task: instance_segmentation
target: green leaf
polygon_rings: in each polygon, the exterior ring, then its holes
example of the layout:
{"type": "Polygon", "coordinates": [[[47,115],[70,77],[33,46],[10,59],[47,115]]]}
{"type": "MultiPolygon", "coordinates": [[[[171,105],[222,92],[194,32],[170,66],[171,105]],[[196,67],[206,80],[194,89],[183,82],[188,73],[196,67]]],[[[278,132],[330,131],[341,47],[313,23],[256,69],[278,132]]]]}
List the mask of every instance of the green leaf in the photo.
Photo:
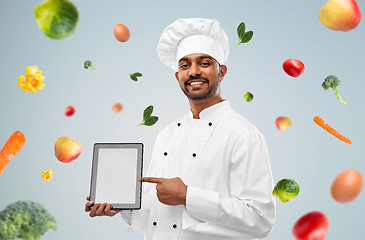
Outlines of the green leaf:
{"type": "Polygon", "coordinates": [[[252,39],[253,35],[253,31],[249,31],[249,32],[244,33],[243,37],[241,41],[241,43],[246,43],[250,41],[252,39]]]}
{"type": "Polygon", "coordinates": [[[243,36],[245,32],[245,23],[243,22],[241,22],[238,27],[237,29],[237,33],[239,38],[239,43],[243,37],[243,36]]]}
{"type": "Polygon", "coordinates": [[[153,106],[152,105],[148,106],[144,111],[143,116],[143,121],[146,121],[151,115],[153,111],[153,106]]]}
{"type": "Polygon", "coordinates": [[[133,81],[138,81],[137,77],[132,74],[129,73],[130,77],[133,81]]]}
{"type": "Polygon", "coordinates": [[[135,77],[142,77],[142,74],[138,72],[137,72],[133,74],[135,77]]]}
{"type": "Polygon", "coordinates": [[[159,118],[156,116],[150,116],[144,123],[143,125],[150,126],[154,125],[158,120],[159,118]]]}

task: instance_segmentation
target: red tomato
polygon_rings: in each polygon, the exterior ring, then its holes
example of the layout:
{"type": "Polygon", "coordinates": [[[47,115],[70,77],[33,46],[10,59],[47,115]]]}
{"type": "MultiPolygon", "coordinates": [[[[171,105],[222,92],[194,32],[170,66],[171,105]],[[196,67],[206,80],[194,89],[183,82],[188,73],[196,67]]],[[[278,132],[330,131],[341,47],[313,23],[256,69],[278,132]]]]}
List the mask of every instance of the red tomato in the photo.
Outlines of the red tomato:
{"type": "Polygon", "coordinates": [[[71,106],[68,106],[65,110],[65,115],[67,116],[71,116],[75,113],[75,109],[71,106]]]}
{"type": "Polygon", "coordinates": [[[121,42],[125,42],[129,40],[130,36],[130,32],[128,28],[123,24],[116,24],[114,27],[113,32],[116,39],[121,42]]]}
{"type": "Polygon", "coordinates": [[[321,212],[317,211],[313,211],[303,216],[298,220],[294,226],[292,231],[294,236],[297,240],[323,240],[325,237],[327,233],[329,225],[329,222],[326,216],[326,215],[321,212]]]}
{"type": "Polygon", "coordinates": [[[293,77],[299,77],[302,73],[304,70],[304,64],[300,61],[296,59],[288,59],[284,61],[283,66],[283,70],[289,75],[293,77]]]}

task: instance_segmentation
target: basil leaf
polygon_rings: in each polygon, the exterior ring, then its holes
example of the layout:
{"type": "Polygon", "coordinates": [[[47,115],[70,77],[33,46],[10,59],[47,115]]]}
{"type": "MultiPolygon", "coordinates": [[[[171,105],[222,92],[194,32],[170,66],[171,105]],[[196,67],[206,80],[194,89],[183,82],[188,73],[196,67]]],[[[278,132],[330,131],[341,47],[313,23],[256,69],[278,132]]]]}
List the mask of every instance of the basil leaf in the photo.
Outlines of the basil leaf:
{"type": "Polygon", "coordinates": [[[130,77],[133,81],[138,81],[137,77],[132,74],[129,73],[130,77]]]}
{"type": "Polygon", "coordinates": [[[135,77],[142,77],[142,74],[138,72],[137,72],[133,74],[135,77]]]}
{"type": "Polygon", "coordinates": [[[241,41],[245,32],[245,23],[243,22],[241,22],[238,27],[237,29],[237,33],[239,38],[239,41],[241,41]]]}
{"type": "Polygon", "coordinates": [[[148,107],[144,110],[143,117],[143,121],[146,121],[151,115],[153,111],[153,107],[152,105],[148,107]]]}
{"type": "Polygon", "coordinates": [[[241,43],[246,43],[250,41],[252,39],[253,35],[253,31],[249,31],[249,32],[244,33],[243,37],[241,41],[241,43]]]}
{"type": "Polygon", "coordinates": [[[150,116],[144,123],[143,125],[150,126],[154,125],[158,120],[158,117],[156,116],[150,116]]]}

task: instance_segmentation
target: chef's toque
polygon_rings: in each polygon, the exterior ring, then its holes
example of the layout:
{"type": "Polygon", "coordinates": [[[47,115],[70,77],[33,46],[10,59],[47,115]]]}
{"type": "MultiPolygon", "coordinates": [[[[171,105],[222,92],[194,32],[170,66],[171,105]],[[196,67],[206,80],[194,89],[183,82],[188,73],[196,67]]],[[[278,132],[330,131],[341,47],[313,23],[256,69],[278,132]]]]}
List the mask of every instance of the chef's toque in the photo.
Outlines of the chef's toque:
{"type": "Polygon", "coordinates": [[[214,58],[221,65],[226,62],[229,51],[229,44],[228,37],[224,30],[219,26],[219,22],[214,19],[191,18],[187,19],[178,19],[166,28],[162,34],[157,47],[158,54],[162,62],[176,71],[178,70],[178,61],[183,57],[190,54],[199,53],[206,54],[214,58]]]}

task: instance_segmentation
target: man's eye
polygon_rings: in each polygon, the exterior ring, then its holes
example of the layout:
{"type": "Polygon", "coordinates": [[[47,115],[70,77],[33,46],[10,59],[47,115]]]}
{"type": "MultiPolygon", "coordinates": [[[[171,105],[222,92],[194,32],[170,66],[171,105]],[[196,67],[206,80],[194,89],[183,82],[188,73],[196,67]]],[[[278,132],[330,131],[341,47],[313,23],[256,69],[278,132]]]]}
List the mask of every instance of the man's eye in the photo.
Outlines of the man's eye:
{"type": "Polygon", "coordinates": [[[211,64],[207,62],[204,62],[200,64],[203,66],[209,66],[211,64]]]}
{"type": "Polygon", "coordinates": [[[188,67],[188,64],[184,64],[180,65],[180,68],[183,69],[188,67]]]}

